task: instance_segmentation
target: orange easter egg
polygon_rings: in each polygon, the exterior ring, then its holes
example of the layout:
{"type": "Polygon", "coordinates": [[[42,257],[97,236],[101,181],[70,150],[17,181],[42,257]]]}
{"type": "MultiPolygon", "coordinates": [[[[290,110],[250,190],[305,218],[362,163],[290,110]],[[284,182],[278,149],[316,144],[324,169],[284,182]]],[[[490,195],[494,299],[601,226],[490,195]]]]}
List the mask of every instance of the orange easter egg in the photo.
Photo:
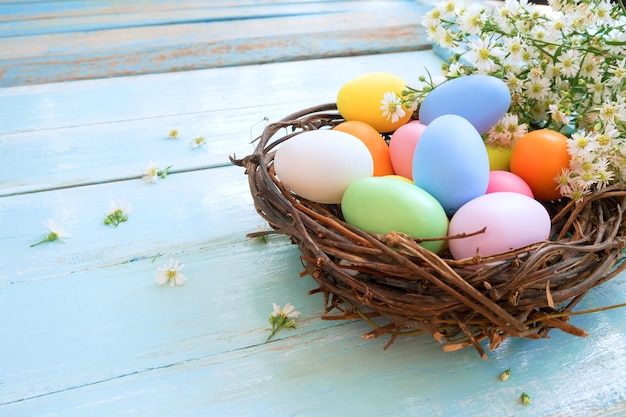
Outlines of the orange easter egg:
{"type": "Polygon", "coordinates": [[[334,127],[333,130],[336,130],[351,134],[361,140],[366,146],[371,153],[374,164],[374,169],[373,176],[378,176],[393,175],[394,173],[390,157],[389,148],[386,142],[376,129],[364,122],[358,121],[346,121],[334,127]]]}
{"type": "Polygon", "coordinates": [[[536,199],[544,201],[554,200],[562,197],[558,189],[555,179],[560,173],[562,169],[569,167],[570,159],[567,145],[568,139],[564,134],[548,129],[534,130],[520,138],[513,148],[510,160],[510,171],[523,179],[530,187],[536,199]]]}

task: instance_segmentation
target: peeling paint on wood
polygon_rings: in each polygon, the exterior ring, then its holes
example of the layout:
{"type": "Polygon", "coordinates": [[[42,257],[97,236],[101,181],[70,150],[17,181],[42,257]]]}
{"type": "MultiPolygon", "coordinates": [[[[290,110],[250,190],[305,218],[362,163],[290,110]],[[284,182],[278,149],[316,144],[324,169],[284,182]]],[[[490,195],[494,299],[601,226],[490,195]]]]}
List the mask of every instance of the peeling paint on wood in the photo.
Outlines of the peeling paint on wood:
{"type": "Polygon", "coordinates": [[[214,3],[189,1],[181,2],[180,8],[172,10],[172,2],[152,0],[140,14],[135,7],[123,6],[118,2],[50,2],[28,3],[28,7],[0,5],[4,22],[0,20],[0,87],[119,76],[332,57],[421,50],[431,47],[418,20],[427,7],[415,1],[341,1],[313,2],[263,1],[214,3]]]}

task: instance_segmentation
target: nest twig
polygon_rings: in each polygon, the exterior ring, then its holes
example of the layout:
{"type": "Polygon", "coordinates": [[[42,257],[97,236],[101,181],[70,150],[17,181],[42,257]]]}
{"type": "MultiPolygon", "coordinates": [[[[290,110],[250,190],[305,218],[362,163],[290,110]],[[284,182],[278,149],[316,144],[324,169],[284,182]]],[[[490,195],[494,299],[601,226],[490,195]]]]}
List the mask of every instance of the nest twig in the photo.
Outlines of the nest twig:
{"type": "Polygon", "coordinates": [[[256,209],[276,232],[290,236],[301,252],[306,272],[315,279],[325,297],[325,319],[363,318],[376,328],[364,337],[377,337],[383,334],[391,334],[390,344],[401,334],[428,332],[449,351],[473,346],[482,357],[487,357],[480,343],[489,338],[489,349],[494,349],[508,337],[544,338],[553,327],[580,337],[587,333],[567,322],[573,309],[589,290],[609,280],[625,269],[624,252],[626,245],[626,187],[611,186],[592,193],[577,203],[565,199],[544,204],[551,215],[552,227],[550,240],[491,256],[454,261],[447,253],[435,254],[423,248],[415,238],[397,232],[381,235],[365,232],[346,223],[338,206],[311,202],[287,191],[274,174],[273,161],[276,146],[303,131],[333,127],[343,121],[333,103],[302,110],[266,127],[253,154],[241,159],[230,158],[235,164],[245,167],[256,209]],[[472,265],[483,265],[479,268],[466,268],[472,265]]]}

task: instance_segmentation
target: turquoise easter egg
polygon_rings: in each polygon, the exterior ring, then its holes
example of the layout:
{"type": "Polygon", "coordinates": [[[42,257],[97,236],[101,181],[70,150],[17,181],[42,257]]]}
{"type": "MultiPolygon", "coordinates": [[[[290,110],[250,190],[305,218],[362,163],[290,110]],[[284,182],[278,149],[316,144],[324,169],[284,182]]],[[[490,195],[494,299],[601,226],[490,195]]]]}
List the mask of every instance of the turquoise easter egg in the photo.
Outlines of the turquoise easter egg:
{"type": "Polygon", "coordinates": [[[490,169],[488,155],[481,136],[469,121],[459,116],[450,114],[438,117],[429,124],[422,134],[417,144],[413,158],[413,180],[415,184],[437,199],[448,214],[452,214],[465,203],[481,195],[485,194],[488,186],[490,169]]]}
{"type": "MultiPolygon", "coordinates": [[[[438,238],[446,235],[448,227],[448,218],[440,203],[432,196],[423,190],[408,182],[386,177],[370,177],[356,180],[348,186],[342,197],[341,206],[342,213],[347,223],[365,231],[382,234],[394,231],[401,232],[416,238],[438,238]]],[[[444,244],[443,239],[420,243],[423,247],[433,252],[437,252],[441,250],[444,244]]]]}
{"type": "Polygon", "coordinates": [[[449,80],[439,85],[428,94],[420,105],[419,114],[419,121],[424,124],[429,124],[438,117],[445,114],[454,114],[465,118],[473,125],[480,134],[484,134],[504,116],[509,108],[511,100],[511,94],[506,84],[499,78],[486,75],[470,75],[449,80]]]}

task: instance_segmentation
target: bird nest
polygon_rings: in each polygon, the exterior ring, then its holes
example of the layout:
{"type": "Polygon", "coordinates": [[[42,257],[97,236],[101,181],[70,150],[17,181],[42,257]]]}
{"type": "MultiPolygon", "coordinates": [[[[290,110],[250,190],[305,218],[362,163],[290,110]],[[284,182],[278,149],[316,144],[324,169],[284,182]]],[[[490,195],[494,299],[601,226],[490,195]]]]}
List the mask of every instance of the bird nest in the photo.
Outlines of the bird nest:
{"type": "MultiPolygon", "coordinates": [[[[544,204],[550,214],[552,225],[550,240],[491,256],[455,260],[446,252],[436,254],[419,245],[420,240],[401,233],[376,234],[363,231],[345,222],[339,205],[321,204],[304,199],[286,189],[274,173],[273,162],[276,149],[282,143],[304,131],[330,128],[344,121],[332,103],[300,111],[266,126],[253,153],[242,159],[230,158],[234,163],[245,168],[256,209],[276,233],[288,235],[299,248],[305,269],[302,275],[310,274],[320,287],[310,293],[323,292],[325,305],[323,319],[364,319],[375,328],[363,337],[372,338],[387,334],[391,336],[386,348],[400,335],[426,332],[442,344],[445,352],[471,346],[485,359],[484,339],[489,350],[494,349],[510,336],[534,339],[544,338],[553,327],[577,336],[587,336],[583,330],[569,323],[572,310],[591,289],[615,277],[625,268],[626,227],[623,215],[626,208],[626,186],[610,186],[590,194],[578,203],[565,199],[544,204]]],[[[464,238],[453,236],[441,239],[464,238]]]]}

